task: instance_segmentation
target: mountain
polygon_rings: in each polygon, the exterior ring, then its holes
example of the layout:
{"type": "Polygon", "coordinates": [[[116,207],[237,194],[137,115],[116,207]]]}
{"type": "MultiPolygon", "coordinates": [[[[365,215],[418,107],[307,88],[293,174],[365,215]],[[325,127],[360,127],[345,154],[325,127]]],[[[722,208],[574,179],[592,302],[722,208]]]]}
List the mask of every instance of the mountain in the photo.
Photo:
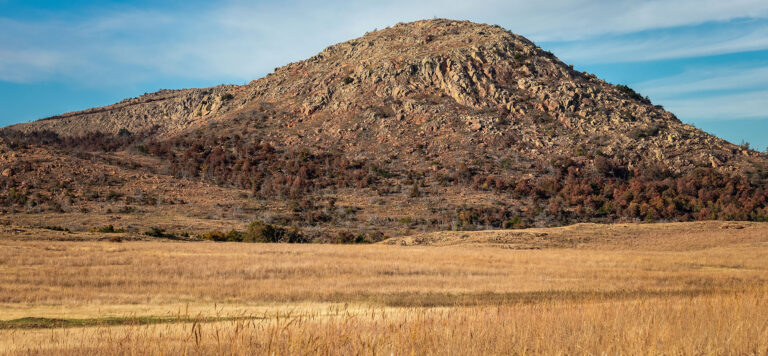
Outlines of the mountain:
{"type": "Polygon", "coordinates": [[[193,219],[189,226],[156,221],[171,230],[198,232],[205,227],[242,227],[245,221],[257,219],[302,229],[307,236],[325,241],[368,240],[414,231],[549,226],[585,221],[592,222],[724,219],[767,220],[766,157],[744,147],[734,145],[686,124],[626,86],[609,84],[590,74],[579,72],[524,38],[499,27],[440,19],[401,24],[329,47],[307,60],[290,64],[244,86],[225,85],[204,89],[166,90],[123,101],[115,105],[56,116],[3,129],[0,185],[7,194],[0,199],[6,213],[32,221],[32,214],[63,214],[78,222],[78,216],[116,214],[132,230],[146,228],[146,216],[193,219]],[[194,186],[192,195],[179,193],[194,186]]]}

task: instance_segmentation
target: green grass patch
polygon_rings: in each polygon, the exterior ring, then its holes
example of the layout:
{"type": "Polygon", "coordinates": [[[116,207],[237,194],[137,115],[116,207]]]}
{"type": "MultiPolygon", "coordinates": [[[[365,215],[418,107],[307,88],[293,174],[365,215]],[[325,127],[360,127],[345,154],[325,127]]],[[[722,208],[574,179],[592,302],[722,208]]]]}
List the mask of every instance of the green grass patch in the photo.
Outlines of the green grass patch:
{"type": "Polygon", "coordinates": [[[43,318],[35,317],[28,317],[10,320],[0,320],[0,330],[13,329],[44,329],[67,328],[89,327],[98,326],[144,325],[168,323],[219,322],[224,321],[264,319],[264,316],[211,317],[198,317],[194,318],[186,317],[168,317],[145,316],[141,317],[113,317],[99,318],[77,319],[43,318]]]}

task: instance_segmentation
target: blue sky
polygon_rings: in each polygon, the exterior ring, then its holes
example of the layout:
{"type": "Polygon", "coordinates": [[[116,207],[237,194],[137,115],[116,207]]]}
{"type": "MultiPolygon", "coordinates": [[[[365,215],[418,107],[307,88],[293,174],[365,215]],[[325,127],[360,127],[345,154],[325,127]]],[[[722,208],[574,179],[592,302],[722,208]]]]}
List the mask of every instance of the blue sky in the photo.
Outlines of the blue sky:
{"type": "Polygon", "coordinates": [[[118,1],[114,0],[28,1],[0,0],[0,126],[110,103],[165,88],[202,87],[225,83],[243,84],[271,72],[276,67],[314,55],[328,45],[357,37],[373,29],[424,18],[442,17],[496,24],[529,38],[577,68],[611,82],[627,84],[676,114],[681,120],[737,143],[746,141],[762,151],[768,146],[768,0],[680,0],[672,1],[610,0],[554,0],[533,2],[525,0],[487,0],[465,1],[442,0],[338,1],[202,1],[192,0],[118,1]]]}

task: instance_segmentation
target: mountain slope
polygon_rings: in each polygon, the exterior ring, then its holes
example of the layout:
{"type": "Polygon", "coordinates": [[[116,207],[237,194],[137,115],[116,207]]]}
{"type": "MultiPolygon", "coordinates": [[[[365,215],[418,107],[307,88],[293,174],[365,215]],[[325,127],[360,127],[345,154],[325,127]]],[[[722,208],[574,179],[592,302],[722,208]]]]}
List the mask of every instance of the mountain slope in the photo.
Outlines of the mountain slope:
{"type": "Polygon", "coordinates": [[[399,155],[425,136],[433,138],[431,154],[442,154],[441,150],[472,145],[511,145],[536,151],[544,156],[576,148],[580,145],[598,146],[602,153],[611,156],[622,154],[633,162],[645,158],[673,161],[678,168],[697,163],[721,164],[736,151],[748,155],[739,148],[681,123],[672,115],[624,87],[615,87],[587,74],[577,72],[523,38],[496,27],[444,20],[434,20],[399,25],[330,47],[310,59],[280,68],[274,73],[243,87],[227,86],[204,89],[159,92],[111,106],[20,125],[14,128],[29,130],[49,129],[65,134],[99,131],[116,134],[122,128],[135,132],[159,126],[160,132],[173,134],[202,127],[226,125],[231,132],[248,132],[256,125],[276,129],[266,134],[274,143],[311,144],[327,148],[342,145],[348,151],[367,153],[375,143],[377,156],[383,151],[399,155]],[[266,111],[273,115],[253,118],[266,111]]]}
{"type": "Polygon", "coordinates": [[[589,74],[578,72],[527,40],[496,26],[446,20],[429,20],[398,25],[329,47],[311,59],[287,65],[247,85],[158,92],[110,106],[9,127],[4,132],[6,142],[24,142],[68,155],[86,151],[98,160],[117,155],[130,162],[142,160],[144,169],[181,181],[200,181],[235,190],[244,189],[261,208],[240,218],[265,218],[314,230],[318,235],[344,227],[357,231],[392,231],[403,228],[430,229],[548,225],[579,221],[606,221],[644,219],[765,219],[766,158],[685,124],[627,87],[610,85],[589,74]],[[345,202],[341,212],[335,201],[345,202]]]}

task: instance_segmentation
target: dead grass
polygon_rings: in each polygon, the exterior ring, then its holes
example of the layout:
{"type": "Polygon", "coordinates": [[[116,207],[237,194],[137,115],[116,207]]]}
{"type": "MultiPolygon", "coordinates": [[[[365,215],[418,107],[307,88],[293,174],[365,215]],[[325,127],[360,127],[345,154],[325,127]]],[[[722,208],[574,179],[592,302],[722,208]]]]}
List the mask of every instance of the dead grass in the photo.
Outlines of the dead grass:
{"type": "Polygon", "coordinates": [[[176,234],[187,233],[198,234],[215,230],[243,229],[247,226],[245,222],[228,218],[204,219],[189,216],[179,208],[175,210],[167,208],[160,209],[146,208],[150,211],[139,214],[109,214],[63,213],[16,214],[6,221],[13,222],[6,225],[0,225],[0,235],[9,239],[51,241],[92,241],[105,240],[117,235],[129,240],[149,239],[143,234],[152,227],[158,227],[176,234]],[[111,234],[92,232],[88,230],[105,226],[112,225],[117,229],[126,229],[128,233],[116,234],[111,234]],[[41,221],[47,225],[65,228],[71,231],[57,231],[41,228],[41,221]]]}
{"type": "Polygon", "coordinates": [[[410,299],[422,305],[442,305],[458,296],[467,299],[535,292],[560,293],[647,293],[739,288],[745,285],[764,283],[768,266],[765,257],[767,243],[737,244],[685,252],[665,251],[558,249],[517,251],[492,248],[435,248],[431,247],[296,245],[135,242],[116,244],[93,242],[38,242],[2,241],[0,248],[0,303],[75,305],[214,303],[356,302],[389,305],[408,305],[410,299]]]}
{"type": "Polygon", "coordinates": [[[513,249],[576,248],[621,250],[630,249],[662,251],[677,251],[709,248],[735,243],[764,242],[768,241],[768,223],[744,222],[702,221],[685,223],[627,224],[600,224],[586,223],[554,228],[535,228],[519,230],[451,231],[443,231],[417,234],[389,239],[381,243],[385,244],[407,246],[417,245],[426,246],[447,246],[468,245],[492,246],[513,249]]]}
{"type": "Polygon", "coordinates": [[[600,303],[542,303],[531,305],[487,306],[467,308],[409,308],[397,310],[371,309],[366,311],[328,310],[311,314],[289,314],[267,319],[236,320],[211,323],[176,323],[135,326],[45,330],[18,330],[0,333],[0,343],[9,353],[87,355],[93,354],[286,354],[357,355],[423,354],[458,355],[533,354],[648,354],[711,355],[728,354],[762,355],[768,353],[768,314],[756,312],[768,309],[765,290],[755,289],[747,292],[698,297],[678,297],[659,300],[654,298],[600,303]]]}
{"type": "Polygon", "coordinates": [[[156,242],[126,242],[122,243],[0,240],[0,319],[11,328],[0,331],[0,349],[13,353],[68,354],[153,353],[312,354],[542,354],[766,354],[768,334],[768,237],[765,224],[745,224],[739,228],[716,228],[710,223],[626,226],[583,225],[542,231],[551,242],[566,238],[581,239],[577,246],[520,250],[500,248],[517,242],[483,244],[478,242],[443,247],[386,245],[358,246],[156,242]],[[63,329],[35,330],[12,326],[15,318],[55,318],[47,327],[70,326],[63,329]],[[98,324],[116,318],[127,322],[98,324]],[[153,323],[131,323],[146,317],[153,323]]]}

